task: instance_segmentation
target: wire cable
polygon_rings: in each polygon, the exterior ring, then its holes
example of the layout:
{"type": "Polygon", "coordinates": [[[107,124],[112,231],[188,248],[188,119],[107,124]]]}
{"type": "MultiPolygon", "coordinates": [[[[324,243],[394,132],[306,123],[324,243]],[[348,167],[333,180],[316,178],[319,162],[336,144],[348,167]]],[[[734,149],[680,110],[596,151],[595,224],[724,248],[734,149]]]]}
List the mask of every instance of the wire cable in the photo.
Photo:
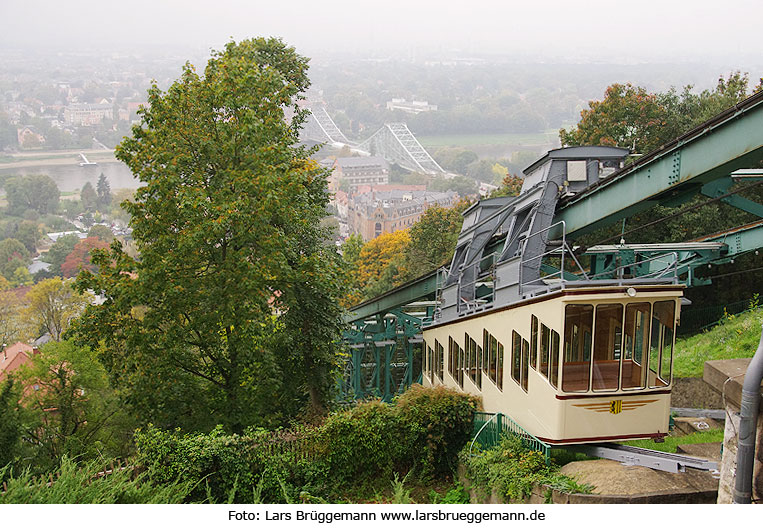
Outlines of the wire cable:
{"type": "Polygon", "coordinates": [[[758,186],[763,185],[763,180],[741,187],[738,189],[695,205],[687,207],[677,212],[639,226],[633,228],[620,234],[605,238],[593,245],[600,245],[612,240],[625,238],[625,236],[646,228],[680,216],[697,209],[722,200],[728,197],[741,192],[758,186]]]}

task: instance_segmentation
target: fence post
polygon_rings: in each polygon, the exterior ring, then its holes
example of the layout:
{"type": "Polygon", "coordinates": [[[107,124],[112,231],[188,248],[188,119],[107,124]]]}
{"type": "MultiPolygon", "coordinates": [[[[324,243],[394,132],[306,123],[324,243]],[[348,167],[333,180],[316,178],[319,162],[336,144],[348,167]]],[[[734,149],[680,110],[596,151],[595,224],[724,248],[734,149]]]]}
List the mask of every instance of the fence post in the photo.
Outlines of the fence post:
{"type": "Polygon", "coordinates": [[[495,440],[495,445],[497,445],[500,441],[503,431],[503,422],[502,417],[503,417],[502,413],[498,412],[497,415],[496,422],[497,426],[497,430],[495,440]]]}

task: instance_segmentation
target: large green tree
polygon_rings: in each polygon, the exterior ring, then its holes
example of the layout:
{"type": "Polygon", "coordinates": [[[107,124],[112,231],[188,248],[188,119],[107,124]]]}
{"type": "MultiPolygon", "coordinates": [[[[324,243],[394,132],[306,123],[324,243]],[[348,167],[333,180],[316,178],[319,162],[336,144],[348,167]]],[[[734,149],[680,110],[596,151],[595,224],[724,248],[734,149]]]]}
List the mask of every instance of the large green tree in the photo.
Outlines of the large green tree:
{"type": "Polygon", "coordinates": [[[26,268],[30,262],[29,252],[23,244],[14,238],[9,238],[4,240],[0,241],[0,275],[3,275],[7,280],[11,280],[13,273],[20,267],[26,268]]]}
{"type": "Polygon", "coordinates": [[[7,196],[8,207],[10,214],[21,215],[28,209],[34,210],[41,214],[46,214],[55,212],[58,206],[60,196],[60,192],[56,184],[48,175],[38,175],[20,176],[7,179],[4,185],[7,196]]]}
{"type": "Polygon", "coordinates": [[[563,145],[604,145],[625,147],[642,154],[652,150],[665,142],[665,135],[674,136],[674,130],[666,134],[665,128],[670,128],[668,111],[659,101],[658,95],[649,93],[644,87],[637,87],[629,84],[614,84],[608,87],[603,101],[589,101],[589,109],[581,111],[581,119],[576,128],[569,131],[560,129],[560,139],[563,145]]]}
{"type": "Polygon", "coordinates": [[[109,253],[92,257],[99,274],[82,272],[79,287],[105,292],[106,303],[91,307],[79,322],[78,336],[101,349],[101,358],[143,420],[201,430],[220,422],[236,433],[247,426],[272,423],[272,416],[281,416],[282,390],[299,391],[290,395],[290,410],[296,400],[318,413],[325,406],[335,361],[333,343],[339,336],[338,289],[341,259],[319,225],[328,201],[325,171],[309,159],[310,152],[297,144],[299,131],[307,113],[296,104],[308,85],[307,60],[278,39],[256,39],[229,43],[222,51],[213,53],[202,76],[188,63],[179,79],[164,93],[155,84],[149,91],[147,108],[142,111],[140,125],[117,147],[117,155],[143,183],[132,202],[122,203],[131,216],[132,234],[141,259],[131,259],[116,242],[109,253]],[[289,336],[289,357],[277,356],[274,335],[289,336]]]}
{"type": "MultiPolygon", "coordinates": [[[[13,378],[8,378],[0,382],[0,468],[14,462],[20,451],[22,435],[22,427],[21,414],[18,403],[21,395],[18,389],[18,385],[13,378]]],[[[4,346],[0,342],[0,347],[4,346]]]]}
{"type": "Polygon", "coordinates": [[[98,204],[100,209],[106,211],[111,204],[112,196],[111,191],[110,184],[104,173],[101,173],[98,180],[96,190],[98,198],[98,204]]]}

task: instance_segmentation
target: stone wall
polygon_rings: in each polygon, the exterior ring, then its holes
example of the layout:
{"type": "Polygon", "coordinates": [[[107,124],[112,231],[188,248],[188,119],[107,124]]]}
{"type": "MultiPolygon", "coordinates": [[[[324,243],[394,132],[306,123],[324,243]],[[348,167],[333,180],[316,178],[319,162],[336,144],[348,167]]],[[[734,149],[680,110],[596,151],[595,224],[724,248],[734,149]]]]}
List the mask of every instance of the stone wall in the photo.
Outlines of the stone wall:
{"type": "MultiPolygon", "coordinates": [[[[723,396],[727,416],[725,429],[718,495],[718,504],[732,504],[736,473],[736,465],[741,395],[744,378],[750,359],[711,360],[705,363],[703,379],[723,396]]],[[[760,501],[763,496],[763,443],[763,415],[758,416],[757,427],[755,461],[753,469],[753,500],[760,501]]],[[[763,411],[763,405],[759,408],[763,411]]]]}

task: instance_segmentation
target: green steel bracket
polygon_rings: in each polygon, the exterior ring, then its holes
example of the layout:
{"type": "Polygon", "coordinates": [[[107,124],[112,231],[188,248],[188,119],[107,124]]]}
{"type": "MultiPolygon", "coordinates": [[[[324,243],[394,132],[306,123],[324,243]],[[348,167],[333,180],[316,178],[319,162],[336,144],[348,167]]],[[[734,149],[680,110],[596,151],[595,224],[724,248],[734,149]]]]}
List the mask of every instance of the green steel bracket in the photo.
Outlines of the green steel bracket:
{"type": "MultiPolygon", "coordinates": [[[[720,201],[739,209],[757,216],[763,218],[763,205],[753,201],[737,195],[732,195],[721,199],[720,201]]],[[[716,198],[727,193],[731,186],[735,183],[730,177],[719,179],[704,185],[701,189],[702,194],[711,198],[716,198]]]]}

